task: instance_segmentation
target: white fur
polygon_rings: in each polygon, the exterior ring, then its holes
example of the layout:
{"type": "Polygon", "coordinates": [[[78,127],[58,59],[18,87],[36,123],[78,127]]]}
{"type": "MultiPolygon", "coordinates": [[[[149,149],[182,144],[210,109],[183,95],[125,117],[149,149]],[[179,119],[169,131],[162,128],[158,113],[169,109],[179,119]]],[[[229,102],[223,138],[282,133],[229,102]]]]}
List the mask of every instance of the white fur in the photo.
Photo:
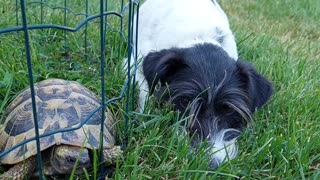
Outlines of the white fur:
{"type": "Polygon", "coordinates": [[[238,152],[238,147],[236,143],[236,138],[232,139],[229,141],[224,140],[226,133],[230,131],[235,131],[239,132],[238,130],[234,129],[223,129],[213,137],[209,139],[209,143],[212,145],[210,151],[210,152],[212,155],[212,156],[218,165],[221,165],[222,163],[233,159],[237,156],[238,152]]]}
{"type": "Polygon", "coordinates": [[[186,47],[201,42],[208,42],[222,46],[230,56],[236,60],[238,57],[236,46],[233,35],[229,27],[229,23],[226,15],[216,1],[208,0],[147,0],[141,7],[139,16],[138,47],[138,51],[143,56],[149,53],[150,51],[155,50],[167,49],[173,47],[186,47]],[[216,40],[221,36],[215,32],[216,27],[220,29],[226,37],[228,43],[220,44],[216,40]]]}
{"type": "MultiPolygon", "coordinates": [[[[234,37],[230,29],[227,16],[215,0],[147,0],[140,8],[138,31],[138,53],[138,59],[143,59],[149,52],[176,47],[180,48],[189,47],[195,44],[207,42],[222,47],[234,60],[238,59],[237,49],[234,37]],[[217,40],[223,36],[224,40],[222,44],[217,40]]],[[[237,147],[235,143],[236,139],[227,142],[223,140],[225,133],[230,130],[223,130],[215,136],[209,139],[212,146],[210,152],[213,153],[212,157],[219,164],[228,159],[233,159],[237,154],[237,147]]],[[[149,90],[148,85],[143,74],[141,66],[139,66],[136,76],[139,87],[139,111],[143,112],[146,99],[149,90]]]]}
{"type": "MultiPolygon", "coordinates": [[[[195,44],[204,42],[214,44],[222,47],[233,59],[238,60],[238,55],[235,41],[233,35],[229,27],[229,23],[226,15],[215,0],[148,0],[140,7],[138,30],[138,56],[140,60],[142,58],[152,51],[157,51],[163,49],[168,49],[174,47],[189,47],[195,44]],[[220,44],[217,40],[222,36],[224,36],[224,43],[220,44]],[[217,27],[222,33],[222,35],[216,33],[217,27]]],[[[143,112],[146,99],[149,90],[143,74],[141,66],[139,66],[136,77],[138,82],[140,91],[139,96],[139,111],[143,112]]]]}
{"type": "MultiPolygon", "coordinates": [[[[238,130],[229,128],[231,129],[224,129],[217,133],[214,137],[210,137],[208,138],[208,142],[211,146],[209,147],[208,152],[211,156],[211,161],[215,161],[215,162],[218,166],[227,161],[230,160],[234,159],[238,155],[238,151],[237,138],[232,139],[228,141],[224,140],[226,136],[226,133],[234,131],[239,132],[238,130]]],[[[187,134],[188,133],[185,128],[181,126],[177,132],[177,136],[178,134],[183,140],[187,134]]]]}

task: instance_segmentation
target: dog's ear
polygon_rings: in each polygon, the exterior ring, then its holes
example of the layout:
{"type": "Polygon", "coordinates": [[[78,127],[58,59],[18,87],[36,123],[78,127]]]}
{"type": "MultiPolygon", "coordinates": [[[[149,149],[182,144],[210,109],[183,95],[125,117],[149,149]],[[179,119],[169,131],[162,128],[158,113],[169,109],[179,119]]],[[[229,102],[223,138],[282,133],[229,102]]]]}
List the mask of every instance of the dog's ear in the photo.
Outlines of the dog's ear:
{"type": "Polygon", "coordinates": [[[148,83],[150,91],[150,93],[153,93],[155,86],[159,81],[163,87],[166,83],[170,84],[171,81],[175,75],[183,69],[187,67],[187,66],[183,57],[179,52],[172,50],[162,50],[155,52],[151,52],[144,58],[143,63],[143,72],[146,79],[148,83]]]}
{"type": "Polygon", "coordinates": [[[242,82],[246,87],[245,87],[247,90],[250,98],[253,104],[253,111],[257,108],[261,108],[270,98],[273,93],[273,88],[271,83],[264,77],[260,74],[250,65],[246,63],[239,61],[237,61],[237,65],[239,74],[242,82]]]}

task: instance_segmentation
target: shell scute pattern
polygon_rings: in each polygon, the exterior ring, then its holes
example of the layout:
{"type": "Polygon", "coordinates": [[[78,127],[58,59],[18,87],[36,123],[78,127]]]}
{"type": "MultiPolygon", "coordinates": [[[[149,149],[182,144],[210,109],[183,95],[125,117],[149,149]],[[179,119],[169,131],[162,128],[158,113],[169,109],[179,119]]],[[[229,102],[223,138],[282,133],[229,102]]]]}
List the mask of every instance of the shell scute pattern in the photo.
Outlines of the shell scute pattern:
{"type": "MultiPolygon", "coordinates": [[[[95,110],[100,107],[101,100],[92,92],[80,84],[76,82],[57,79],[45,80],[35,84],[36,103],[38,116],[39,133],[43,134],[62,129],[69,128],[78,127],[80,123],[84,120],[95,110]]],[[[0,130],[0,150],[3,151],[8,149],[14,145],[35,136],[30,89],[28,88],[18,95],[8,107],[4,115],[4,130],[0,130]]],[[[40,139],[41,151],[55,145],[64,144],[82,147],[83,146],[91,149],[95,149],[99,147],[100,137],[101,111],[99,110],[80,128],[76,130],[59,133],[49,136],[40,139]]],[[[1,159],[1,163],[6,164],[14,164],[34,155],[37,153],[35,140],[28,143],[12,151],[6,156],[1,159]]],[[[105,148],[112,147],[115,142],[113,134],[113,119],[109,110],[107,109],[104,127],[103,143],[105,148]]]]}
{"type": "MultiPolygon", "coordinates": [[[[21,103],[16,106],[16,109],[10,113],[4,113],[7,114],[7,119],[14,119],[14,121],[7,121],[5,125],[5,130],[4,130],[8,135],[12,136],[16,136],[20,134],[24,133],[30,130],[34,127],[33,120],[32,108],[30,96],[29,99],[25,100],[25,102],[19,102],[21,103]]],[[[40,102],[43,102],[38,98],[35,99],[41,104],[40,102]]]]}
{"type": "Polygon", "coordinates": [[[101,101],[92,91],[85,87],[81,86],[81,84],[77,82],[73,83],[68,86],[70,87],[72,92],[84,95],[86,97],[90,97],[94,102],[98,102],[100,104],[101,101]]]}
{"type": "Polygon", "coordinates": [[[69,96],[71,92],[67,89],[64,87],[53,87],[47,86],[49,87],[39,89],[36,93],[40,98],[41,99],[44,101],[59,99],[67,99],[69,96]]]}
{"type": "MultiPolygon", "coordinates": [[[[77,112],[79,113],[78,115],[80,119],[84,119],[88,117],[95,109],[100,106],[100,103],[91,98],[88,98],[88,97],[81,94],[72,93],[69,98],[74,106],[74,107],[79,108],[77,112]]],[[[100,124],[101,114],[101,110],[98,111],[98,112],[94,114],[92,118],[87,122],[87,124],[96,125],[100,124]]]]}
{"type": "Polygon", "coordinates": [[[24,146],[23,144],[17,153],[17,156],[20,157],[24,155],[27,151],[28,149],[27,150],[27,146],[25,143],[24,146]]]}
{"type": "MultiPolygon", "coordinates": [[[[13,101],[4,113],[3,115],[6,117],[7,117],[9,113],[10,113],[19,106],[22,102],[24,102],[29,99],[30,99],[31,94],[30,91],[24,91],[27,89],[24,89],[15,99],[15,101],[13,101]]],[[[1,123],[5,123],[3,121],[6,119],[2,119],[1,123]]]]}

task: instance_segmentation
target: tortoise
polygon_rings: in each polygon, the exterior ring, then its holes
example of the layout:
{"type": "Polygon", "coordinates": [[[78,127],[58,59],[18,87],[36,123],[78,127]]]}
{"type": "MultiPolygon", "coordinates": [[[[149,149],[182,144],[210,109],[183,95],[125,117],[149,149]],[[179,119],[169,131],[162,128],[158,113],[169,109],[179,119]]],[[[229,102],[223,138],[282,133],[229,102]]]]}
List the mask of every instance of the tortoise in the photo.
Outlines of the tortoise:
{"type": "MultiPolygon", "coordinates": [[[[66,128],[77,127],[84,120],[95,110],[100,107],[101,101],[94,93],[77,82],[60,79],[48,79],[34,84],[38,125],[40,135],[46,133],[66,128]]],[[[43,173],[46,175],[51,175],[70,174],[77,162],[76,174],[81,174],[84,168],[90,168],[91,164],[90,157],[92,149],[98,149],[100,144],[101,112],[101,108],[79,129],[63,132],[40,138],[41,155],[43,162],[43,173]]],[[[30,88],[27,88],[14,99],[4,112],[3,127],[0,132],[0,152],[4,152],[18,143],[30,138],[35,137],[35,133],[32,109],[30,88]]],[[[32,141],[19,147],[0,159],[1,164],[12,165],[11,169],[0,175],[0,179],[22,179],[36,174],[37,170],[36,153],[37,155],[36,141],[32,141]]],[[[110,164],[115,163],[116,159],[121,156],[122,152],[119,146],[115,146],[114,127],[113,129],[114,121],[110,111],[106,107],[106,117],[104,122],[103,147],[104,160],[110,164]]]]}

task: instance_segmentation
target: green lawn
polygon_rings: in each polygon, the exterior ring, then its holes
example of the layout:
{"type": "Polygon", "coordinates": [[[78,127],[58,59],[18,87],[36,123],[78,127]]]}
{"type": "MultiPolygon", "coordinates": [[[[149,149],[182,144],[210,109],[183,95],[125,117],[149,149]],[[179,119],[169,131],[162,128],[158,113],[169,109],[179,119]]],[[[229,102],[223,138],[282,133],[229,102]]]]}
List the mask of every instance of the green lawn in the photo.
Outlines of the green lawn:
{"type": "MultiPolygon", "coordinates": [[[[239,156],[230,162],[226,163],[214,171],[209,171],[204,147],[196,154],[189,151],[188,138],[178,134],[180,121],[172,108],[161,109],[155,101],[150,101],[145,114],[131,113],[133,118],[129,131],[129,141],[123,160],[117,164],[113,177],[117,179],[210,179],[214,178],[225,179],[241,178],[246,179],[320,179],[320,35],[320,0],[263,0],[259,1],[249,0],[219,0],[221,5],[229,17],[231,28],[235,33],[241,58],[251,63],[263,74],[273,82],[275,92],[270,102],[256,113],[255,120],[239,139],[239,156]]],[[[89,23],[88,30],[88,59],[85,58],[84,39],[84,30],[74,33],[67,32],[67,43],[64,39],[63,31],[50,29],[30,31],[31,48],[33,63],[34,80],[38,81],[48,78],[61,78],[78,81],[100,95],[100,86],[99,59],[100,55],[99,40],[99,24],[96,20],[89,23]]],[[[23,42],[23,33],[9,33],[0,35],[0,118],[7,104],[24,88],[28,86],[28,81],[23,42]]],[[[106,51],[106,82],[105,91],[107,99],[118,96],[123,85],[125,78],[121,71],[121,59],[126,56],[127,46],[120,34],[111,30],[119,30],[119,19],[111,15],[108,20],[112,29],[108,28],[106,51]]],[[[15,6],[15,1],[0,1],[0,29],[16,25],[15,6]]],[[[124,118],[125,99],[111,105],[117,121],[117,144],[123,144],[125,135],[124,118]]],[[[54,10],[44,7],[44,23],[51,23],[63,24],[63,10],[59,9],[54,10]]],[[[27,4],[30,24],[35,24],[40,22],[39,4],[27,4]]],[[[68,1],[67,6],[77,13],[84,12],[84,1],[68,1]]],[[[67,26],[75,27],[84,17],[67,14],[67,26]]],[[[98,0],[90,1],[88,11],[90,15],[98,13],[99,7],[98,0]]],[[[118,0],[110,0],[109,9],[119,8],[120,4],[118,0]]],[[[63,6],[63,0],[53,1],[48,0],[51,7],[58,5],[63,6]]],[[[127,20],[123,20],[126,28],[127,20]]]]}

